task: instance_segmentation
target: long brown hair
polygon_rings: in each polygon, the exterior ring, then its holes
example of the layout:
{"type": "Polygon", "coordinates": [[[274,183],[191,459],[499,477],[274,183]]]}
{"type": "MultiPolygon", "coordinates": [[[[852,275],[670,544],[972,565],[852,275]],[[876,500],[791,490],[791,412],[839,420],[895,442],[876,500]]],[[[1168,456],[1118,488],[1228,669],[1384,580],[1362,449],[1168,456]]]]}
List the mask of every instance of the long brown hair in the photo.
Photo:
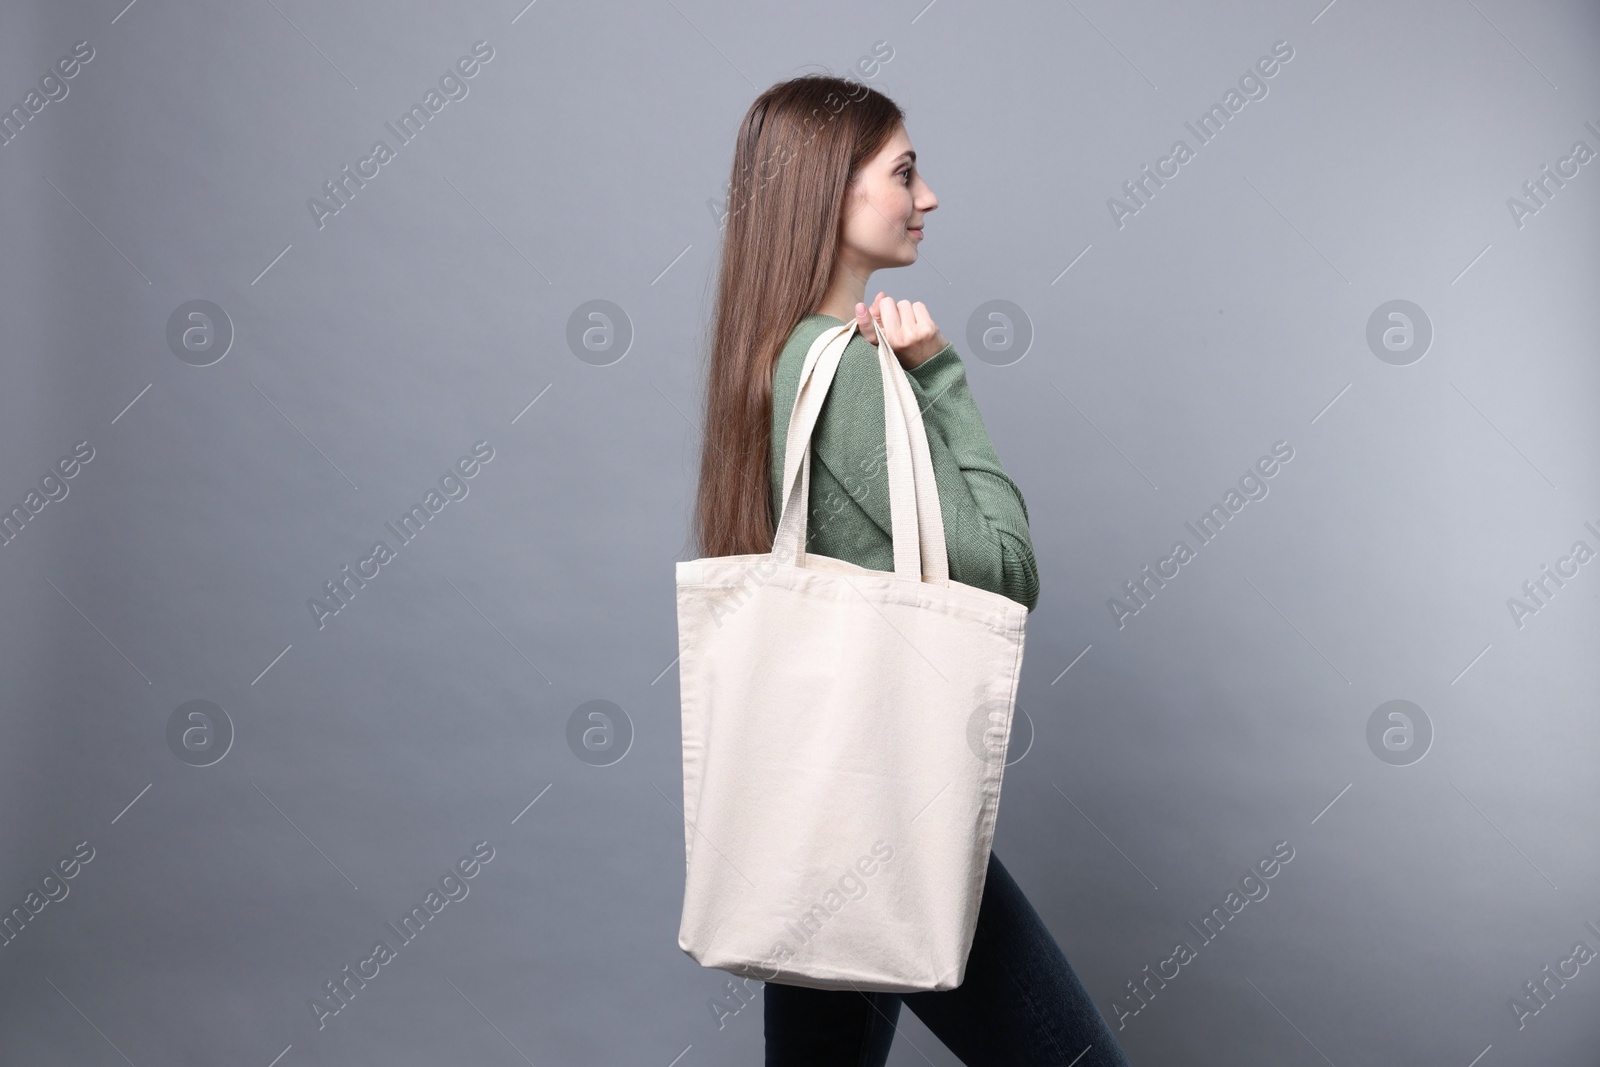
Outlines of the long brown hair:
{"type": "Polygon", "coordinates": [[[769,552],[776,532],[771,507],[772,378],[779,354],[792,329],[825,298],[840,237],[845,193],[862,165],[881,149],[905,116],[893,101],[862,83],[824,75],[807,75],[774,85],[755,99],[742,121],[733,158],[707,372],[700,474],[693,532],[701,558],[769,552]]]}

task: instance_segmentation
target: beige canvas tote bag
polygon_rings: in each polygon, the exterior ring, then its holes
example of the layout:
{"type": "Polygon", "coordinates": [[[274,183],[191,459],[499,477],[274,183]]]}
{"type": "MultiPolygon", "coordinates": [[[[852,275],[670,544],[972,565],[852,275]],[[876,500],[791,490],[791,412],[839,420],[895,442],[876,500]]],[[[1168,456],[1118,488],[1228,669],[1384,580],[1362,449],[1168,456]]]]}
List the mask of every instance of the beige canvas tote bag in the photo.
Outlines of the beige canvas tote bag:
{"type": "Polygon", "coordinates": [[[885,339],[876,346],[885,396],[886,476],[867,479],[868,491],[889,494],[895,571],[877,571],[805,551],[812,432],[845,347],[856,330],[855,321],[824,331],[808,351],[788,428],[781,517],[771,553],[702,558],[675,564],[680,658],[686,878],[678,945],[698,963],[746,977],[822,989],[900,992],[952,989],[963,981],[987,871],[1024,647],[1027,607],[997,593],[949,580],[943,523],[926,434],[915,392],[885,339]]]}

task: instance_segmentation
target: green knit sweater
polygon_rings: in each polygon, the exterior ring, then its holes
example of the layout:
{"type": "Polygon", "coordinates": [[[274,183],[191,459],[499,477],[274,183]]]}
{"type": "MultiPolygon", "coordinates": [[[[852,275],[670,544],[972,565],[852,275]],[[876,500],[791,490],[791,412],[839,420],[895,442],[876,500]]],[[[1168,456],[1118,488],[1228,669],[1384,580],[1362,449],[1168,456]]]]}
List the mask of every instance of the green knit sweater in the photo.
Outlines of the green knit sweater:
{"type": "MultiPolygon", "coordinates": [[[[1002,594],[1034,610],[1039,596],[1038,578],[1023,494],[1005,473],[967,384],[964,365],[953,346],[949,344],[912,370],[904,370],[922,409],[944,523],[951,579],[1002,594]]],[[[884,396],[876,346],[858,333],[848,342],[814,430],[806,550],[884,572],[895,570],[885,461],[884,396]]],[[[774,370],[771,511],[775,525],[780,515],[787,431],[806,354],[820,332],[847,321],[816,312],[802,319],[789,336],[774,370]]]]}

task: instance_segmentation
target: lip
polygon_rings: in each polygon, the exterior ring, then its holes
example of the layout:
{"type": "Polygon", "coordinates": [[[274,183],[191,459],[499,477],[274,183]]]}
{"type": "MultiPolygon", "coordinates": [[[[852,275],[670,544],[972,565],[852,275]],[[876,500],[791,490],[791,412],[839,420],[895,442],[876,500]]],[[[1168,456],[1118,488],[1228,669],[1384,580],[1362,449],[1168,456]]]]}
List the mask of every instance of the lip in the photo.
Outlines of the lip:
{"type": "Polygon", "coordinates": [[[919,227],[911,228],[909,226],[907,232],[920,240],[923,236],[923,228],[919,227]]]}

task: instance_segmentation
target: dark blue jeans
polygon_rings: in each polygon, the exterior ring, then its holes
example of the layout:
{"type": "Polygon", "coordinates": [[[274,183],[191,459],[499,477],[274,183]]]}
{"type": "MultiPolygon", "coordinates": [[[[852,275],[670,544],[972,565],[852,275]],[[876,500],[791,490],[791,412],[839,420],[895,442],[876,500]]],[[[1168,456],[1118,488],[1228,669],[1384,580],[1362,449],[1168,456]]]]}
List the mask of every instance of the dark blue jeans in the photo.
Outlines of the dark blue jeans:
{"type": "Polygon", "coordinates": [[[1043,922],[992,850],[975,933],[962,984],[954,989],[900,994],[815,989],[769,982],[764,989],[765,1067],[882,1067],[887,1060],[902,1000],[967,1067],[1130,1067],[1105,1021],[1043,922]]]}

